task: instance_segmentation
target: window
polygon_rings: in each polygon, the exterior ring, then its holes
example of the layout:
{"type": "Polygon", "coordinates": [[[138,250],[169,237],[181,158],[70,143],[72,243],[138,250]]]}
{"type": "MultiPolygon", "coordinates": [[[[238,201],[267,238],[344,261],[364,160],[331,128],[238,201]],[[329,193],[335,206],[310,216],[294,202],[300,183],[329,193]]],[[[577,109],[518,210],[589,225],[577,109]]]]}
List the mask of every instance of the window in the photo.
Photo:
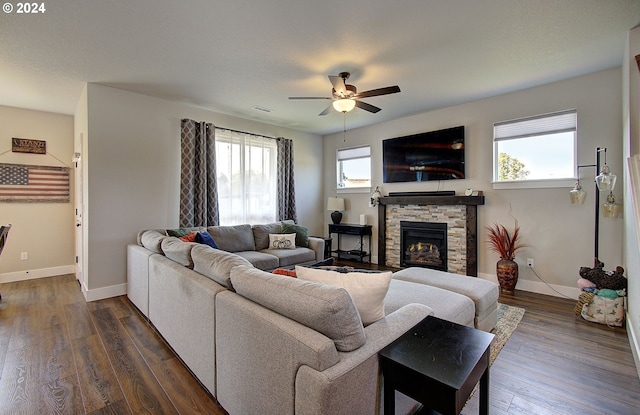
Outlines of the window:
{"type": "Polygon", "coordinates": [[[220,224],[225,225],[231,225],[249,223],[267,223],[276,221],[277,213],[277,145],[275,140],[267,137],[221,129],[216,129],[216,176],[217,180],[220,224]]]}
{"type": "Polygon", "coordinates": [[[575,109],[560,112],[495,123],[494,128],[494,188],[525,187],[557,187],[570,185],[574,180],[576,171],[577,113],[575,109]]]}
{"type": "Polygon", "coordinates": [[[367,193],[371,186],[371,157],[370,146],[365,146],[353,148],[337,150],[337,189],[347,189],[366,188],[367,193]]]}

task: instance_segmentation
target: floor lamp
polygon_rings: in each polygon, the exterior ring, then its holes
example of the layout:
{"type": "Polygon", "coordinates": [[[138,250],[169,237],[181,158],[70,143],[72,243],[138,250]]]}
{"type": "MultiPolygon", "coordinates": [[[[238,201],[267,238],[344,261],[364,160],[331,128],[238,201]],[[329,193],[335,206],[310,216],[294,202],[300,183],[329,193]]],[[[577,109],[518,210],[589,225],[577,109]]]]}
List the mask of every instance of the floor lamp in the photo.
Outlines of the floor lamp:
{"type": "Polygon", "coordinates": [[[595,190],[595,200],[594,253],[594,258],[597,259],[599,251],[599,239],[600,191],[608,191],[607,201],[603,206],[608,217],[617,217],[620,210],[620,205],[616,204],[615,199],[612,192],[615,186],[617,176],[611,173],[606,161],[606,153],[607,149],[597,147],[595,154],[595,164],[583,165],[578,165],[578,179],[574,187],[570,192],[570,199],[572,204],[584,204],[586,197],[586,193],[582,188],[580,181],[580,168],[591,167],[595,167],[598,174],[594,180],[596,185],[595,190]],[[601,168],[600,157],[601,153],[604,153],[604,164],[601,168]]]}

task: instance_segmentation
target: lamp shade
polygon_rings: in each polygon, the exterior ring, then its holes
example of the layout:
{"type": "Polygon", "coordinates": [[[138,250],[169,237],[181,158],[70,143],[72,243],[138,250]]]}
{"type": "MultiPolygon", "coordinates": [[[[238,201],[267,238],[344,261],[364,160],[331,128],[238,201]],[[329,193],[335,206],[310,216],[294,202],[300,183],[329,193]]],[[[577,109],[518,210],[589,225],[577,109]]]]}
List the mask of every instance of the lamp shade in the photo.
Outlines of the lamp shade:
{"type": "Polygon", "coordinates": [[[577,181],[573,189],[569,192],[570,196],[571,204],[584,204],[584,203],[586,199],[586,193],[582,188],[580,181],[577,181]]]}
{"type": "Polygon", "coordinates": [[[615,197],[611,191],[607,197],[607,201],[602,205],[603,213],[604,217],[611,218],[615,218],[619,217],[622,209],[622,206],[615,201],[615,197]]]}
{"type": "Polygon", "coordinates": [[[349,99],[339,99],[341,100],[337,100],[333,101],[333,106],[337,111],[342,112],[348,112],[354,109],[354,108],[356,104],[355,100],[349,99]]]}
{"type": "Polygon", "coordinates": [[[333,197],[329,197],[328,199],[327,206],[327,210],[332,211],[344,211],[345,209],[344,200],[343,198],[333,197]]]}
{"type": "Polygon", "coordinates": [[[600,173],[595,179],[597,187],[601,191],[612,191],[615,187],[617,176],[611,173],[609,167],[605,164],[602,168],[600,173]]]}

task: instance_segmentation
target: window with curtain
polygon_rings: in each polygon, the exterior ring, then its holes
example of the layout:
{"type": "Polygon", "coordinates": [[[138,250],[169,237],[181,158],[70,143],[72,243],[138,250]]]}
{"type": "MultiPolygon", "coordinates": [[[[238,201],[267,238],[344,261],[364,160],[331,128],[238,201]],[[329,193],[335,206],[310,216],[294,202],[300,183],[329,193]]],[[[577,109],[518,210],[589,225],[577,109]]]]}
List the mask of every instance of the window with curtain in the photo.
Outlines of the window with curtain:
{"type": "Polygon", "coordinates": [[[277,186],[277,143],[274,139],[262,136],[216,128],[215,132],[216,142],[215,146],[216,152],[219,216],[221,225],[231,225],[247,223],[253,224],[273,222],[277,220],[278,213],[277,186]]]}
{"type": "Polygon", "coordinates": [[[577,163],[576,147],[577,139],[577,110],[567,110],[565,111],[494,123],[494,188],[531,187],[554,187],[571,185],[576,175],[577,163]]]}

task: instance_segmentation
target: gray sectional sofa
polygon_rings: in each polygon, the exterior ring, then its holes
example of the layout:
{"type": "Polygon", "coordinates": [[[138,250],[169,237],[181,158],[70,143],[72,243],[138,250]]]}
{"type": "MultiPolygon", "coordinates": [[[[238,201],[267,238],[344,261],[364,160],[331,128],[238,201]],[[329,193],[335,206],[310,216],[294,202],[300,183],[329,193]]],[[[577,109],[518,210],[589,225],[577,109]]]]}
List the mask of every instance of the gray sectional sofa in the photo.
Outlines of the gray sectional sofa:
{"type": "MultiPolygon", "coordinates": [[[[298,247],[288,251],[301,250],[296,254],[262,247],[257,238],[278,230],[280,223],[264,225],[207,228],[220,249],[196,243],[184,242],[159,230],[142,231],[136,244],[128,245],[128,298],[145,315],[204,386],[231,415],[266,414],[378,414],[381,407],[381,380],[377,352],[426,317],[432,315],[472,327],[476,318],[474,300],[452,291],[416,282],[391,279],[384,303],[384,317],[364,327],[352,298],[344,288],[270,273],[275,260],[257,254],[264,254],[278,259],[278,267],[323,260],[323,239],[309,238],[309,248],[298,247]],[[248,239],[242,241],[248,246],[238,246],[238,239],[225,240],[238,232],[248,237],[247,228],[254,234],[254,250],[239,250],[250,246],[248,239]]],[[[416,402],[398,392],[396,401],[397,413],[412,413],[416,408],[416,402]]]]}

